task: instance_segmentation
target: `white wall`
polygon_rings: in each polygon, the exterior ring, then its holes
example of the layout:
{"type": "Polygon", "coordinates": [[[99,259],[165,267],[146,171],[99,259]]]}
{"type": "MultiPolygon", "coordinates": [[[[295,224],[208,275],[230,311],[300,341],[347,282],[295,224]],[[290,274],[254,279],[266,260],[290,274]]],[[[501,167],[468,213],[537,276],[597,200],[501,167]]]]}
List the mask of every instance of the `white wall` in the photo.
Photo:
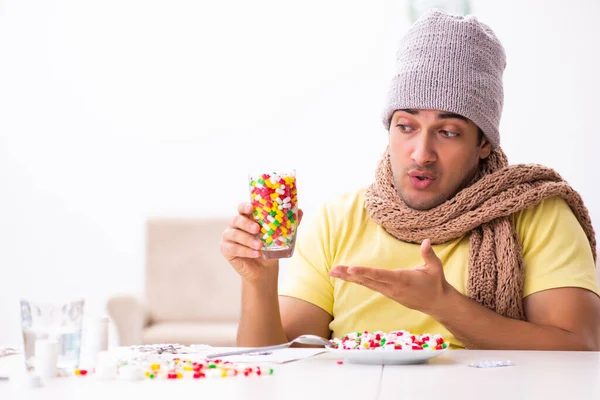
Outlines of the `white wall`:
{"type": "MultiPolygon", "coordinates": [[[[148,216],[230,215],[239,201],[246,199],[246,171],[257,164],[294,166],[298,171],[302,206],[309,212],[324,199],[369,183],[387,138],[379,120],[399,38],[409,25],[406,1],[306,1],[302,2],[223,0],[217,2],[117,0],[94,1],[0,0],[0,344],[20,344],[18,301],[20,296],[85,295],[94,314],[100,313],[110,293],[143,290],[144,222],[148,216]],[[277,143],[286,143],[286,151],[276,152],[277,143]]],[[[475,1],[472,10],[495,30],[507,48],[506,105],[501,129],[503,145],[512,162],[540,162],[554,167],[581,192],[600,230],[600,170],[594,161],[600,144],[595,123],[600,87],[599,27],[600,3],[594,0],[551,0],[475,1]]]]}

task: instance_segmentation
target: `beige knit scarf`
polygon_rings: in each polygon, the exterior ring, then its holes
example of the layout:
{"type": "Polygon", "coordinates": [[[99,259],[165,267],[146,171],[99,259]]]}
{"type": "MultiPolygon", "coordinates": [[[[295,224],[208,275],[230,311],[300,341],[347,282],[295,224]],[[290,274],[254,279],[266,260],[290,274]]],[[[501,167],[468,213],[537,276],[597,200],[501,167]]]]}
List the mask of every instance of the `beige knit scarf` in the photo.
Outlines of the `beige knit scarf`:
{"type": "Polygon", "coordinates": [[[522,250],[511,220],[511,215],[553,196],[561,196],[568,204],[578,220],[589,240],[594,259],[596,261],[596,242],[594,232],[588,212],[579,194],[566,183],[554,170],[538,165],[520,165],[508,166],[507,158],[501,149],[496,149],[486,160],[482,161],[478,172],[470,184],[444,203],[430,210],[415,210],[408,207],[400,198],[395,189],[388,150],[384,154],[377,171],[375,182],[366,189],[365,207],[372,219],[396,239],[412,243],[419,243],[428,237],[433,244],[444,243],[470,233],[470,251],[468,269],[468,296],[484,306],[504,316],[517,319],[525,319],[522,301],[524,278],[522,250]]]}

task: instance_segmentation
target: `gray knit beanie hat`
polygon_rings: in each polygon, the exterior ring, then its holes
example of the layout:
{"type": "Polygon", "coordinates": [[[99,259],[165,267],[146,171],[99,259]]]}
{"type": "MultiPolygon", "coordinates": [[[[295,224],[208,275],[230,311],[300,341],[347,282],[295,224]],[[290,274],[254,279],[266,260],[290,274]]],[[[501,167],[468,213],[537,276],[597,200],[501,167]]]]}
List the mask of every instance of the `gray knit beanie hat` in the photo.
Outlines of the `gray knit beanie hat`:
{"type": "Polygon", "coordinates": [[[389,131],[392,114],[399,109],[431,109],[452,112],[463,116],[474,122],[484,133],[494,149],[500,145],[499,125],[503,104],[503,91],[502,76],[507,61],[503,47],[491,29],[473,16],[455,16],[436,9],[427,12],[417,20],[400,42],[400,48],[397,55],[396,73],[391,83],[388,100],[383,118],[384,125],[389,131]]]}

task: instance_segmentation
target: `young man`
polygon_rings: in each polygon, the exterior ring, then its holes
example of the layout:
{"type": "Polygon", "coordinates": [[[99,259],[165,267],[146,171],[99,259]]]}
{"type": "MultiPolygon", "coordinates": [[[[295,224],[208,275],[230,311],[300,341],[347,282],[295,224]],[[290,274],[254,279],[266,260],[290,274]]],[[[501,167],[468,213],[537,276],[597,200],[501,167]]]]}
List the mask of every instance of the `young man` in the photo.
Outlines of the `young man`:
{"type": "Polygon", "coordinates": [[[392,83],[383,121],[389,133],[389,144],[371,187],[327,203],[310,224],[303,224],[285,280],[278,291],[278,262],[260,258],[261,242],[254,236],[260,228],[251,218],[252,204],[242,204],[223,238],[221,252],[243,278],[243,309],[238,334],[239,346],[259,346],[281,343],[305,333],[334,338],[349,332],[405,329],[415,333],[440,333],[455,347],[479,349],[600,350],[600,297],[595,275],[595,238],[588,214],[578,194],[553,171],[542,166],[526,165],[509,166],[501,149],[498,129],[503,101],[502,75],[505,67],[505,52],[491,29],[472,17],[453,16],[434,10],[421,17],[404,37],[398,57],[398,70],[392,83]]]}

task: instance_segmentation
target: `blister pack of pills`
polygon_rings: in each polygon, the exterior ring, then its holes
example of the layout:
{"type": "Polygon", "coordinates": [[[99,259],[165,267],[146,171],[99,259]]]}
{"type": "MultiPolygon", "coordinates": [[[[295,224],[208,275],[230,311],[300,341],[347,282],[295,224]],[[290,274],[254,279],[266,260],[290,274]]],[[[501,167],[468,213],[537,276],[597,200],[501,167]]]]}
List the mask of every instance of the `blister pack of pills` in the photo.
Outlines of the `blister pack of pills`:
{"type": "Polygon", "coordinates": [[[469,364],[470,367],[481,368],[493,368],[502,367],[513,366],[514,364],[512,361],[508,360],[477,360],[479,361],[474,361],[469,364]]]}

